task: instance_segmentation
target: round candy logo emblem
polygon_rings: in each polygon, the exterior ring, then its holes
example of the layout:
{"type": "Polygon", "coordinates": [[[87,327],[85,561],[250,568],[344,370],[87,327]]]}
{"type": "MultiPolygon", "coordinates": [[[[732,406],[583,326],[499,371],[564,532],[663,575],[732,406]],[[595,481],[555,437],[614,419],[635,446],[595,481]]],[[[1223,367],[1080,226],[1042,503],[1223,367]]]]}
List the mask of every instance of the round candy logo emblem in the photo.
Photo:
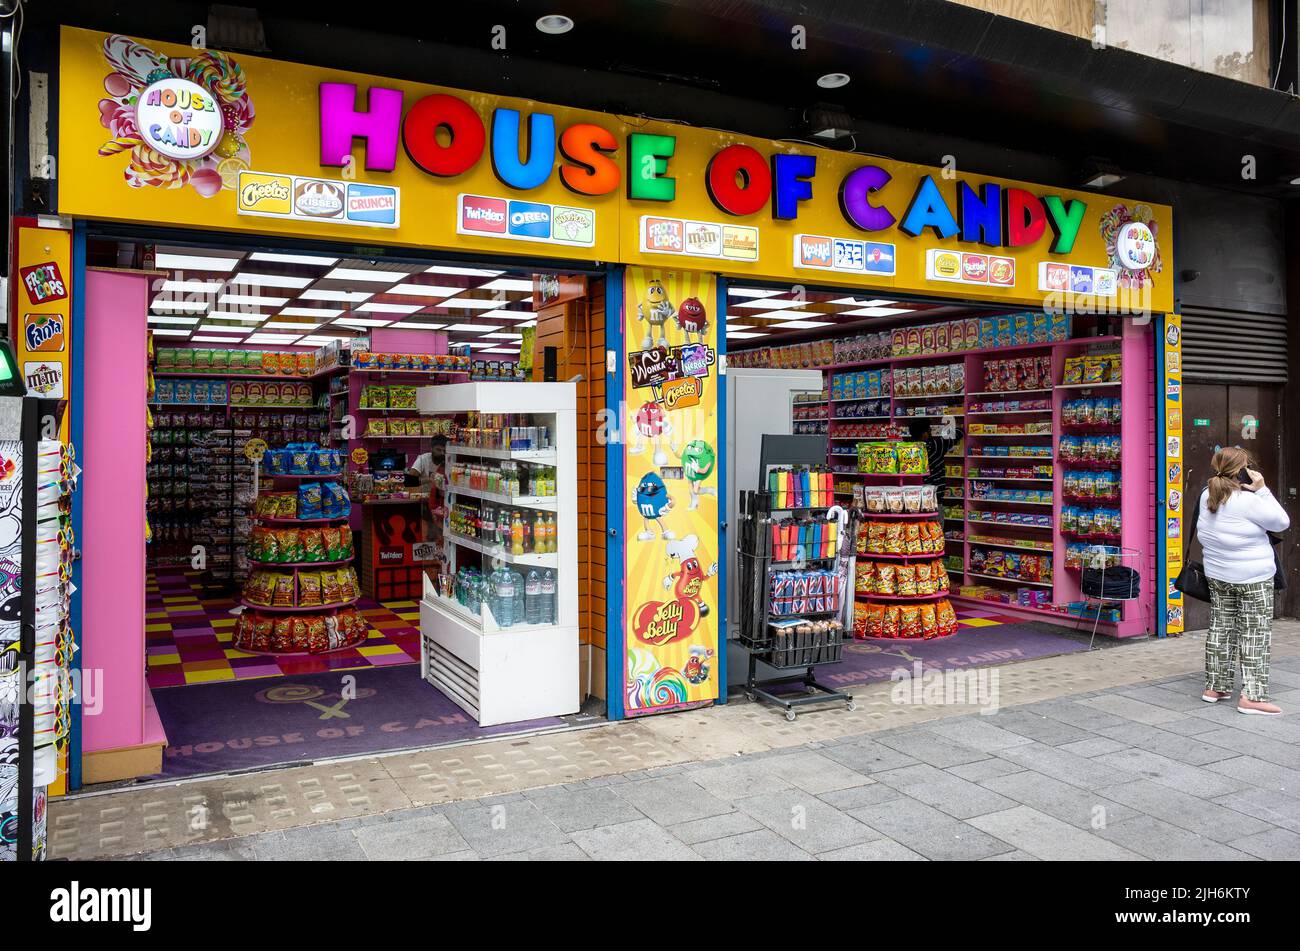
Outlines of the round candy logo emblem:
{"type": "Polygon", "coordinates": [[[202,86],[185,79],[169,77],[157,81],[145,88],[140,95],[137,106],[137,125],[146,144],[164,156],[183,161],[199,159],[211,153],[220,141],[224,127],[222,113],[212,94],[202,86]]]}
{"type": "Polygon", "coordinates": [[[1155,237],[1146,223],[1134,221],[1121,226],[1116,238],[1116,251],[1120,264],[1125,268],[1131,270],[1143,270],[1151,266],[1155,258],[1155,237]]]}

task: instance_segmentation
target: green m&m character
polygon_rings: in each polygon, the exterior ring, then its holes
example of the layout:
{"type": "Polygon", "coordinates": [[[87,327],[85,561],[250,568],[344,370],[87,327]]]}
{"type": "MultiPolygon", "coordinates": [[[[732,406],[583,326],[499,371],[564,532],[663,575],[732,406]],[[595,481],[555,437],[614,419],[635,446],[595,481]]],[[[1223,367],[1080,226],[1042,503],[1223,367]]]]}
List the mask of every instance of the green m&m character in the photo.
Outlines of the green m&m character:
{"type": "Polygon", "coordinates": [[[716,455],[714,450],[708,443],[697,439],[689,442],[679,454],[682,461],[684,477],[688,480],[691,498],[688,509],[692,510],[696,509],[701,495],[717,496],[716,487],[702,485],[714,472],[716,465],[716,455]]]}

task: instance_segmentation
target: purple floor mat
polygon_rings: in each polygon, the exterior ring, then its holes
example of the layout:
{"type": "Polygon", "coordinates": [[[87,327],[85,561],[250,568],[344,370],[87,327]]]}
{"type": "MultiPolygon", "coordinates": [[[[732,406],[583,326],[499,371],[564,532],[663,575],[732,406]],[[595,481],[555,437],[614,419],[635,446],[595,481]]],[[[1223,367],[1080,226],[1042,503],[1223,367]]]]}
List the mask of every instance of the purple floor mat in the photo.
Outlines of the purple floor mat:
{"type": "Polygon", "coordinates": [[[564,725],[563,719],[549,718],[483,728],[442,693],[420,679],[418,666],[403,666],[220,683],[156,690],[152,694],[169,742],[163,760],[163,778],[174,778],[284,764],[297,764],[325,758],[424,747],[564,725]],[[344,676],[355,677],[355,698],[345,701],[340,697],[344,676]]]}
{"type": "Polygon", "coordinates": [[[817,680],[834,687],[888,680],[899,667],[913,673],[915,662],[921,662],[925,671],[1001,665],[1036,658],[1088,650],[1087,643],[1039,630],[1027,625],[1000,624],[986,627],[964,627],[951,637],[928,640],[870,639],[852,641],[845,645],[840,663],[817,668],[817,680]]]}

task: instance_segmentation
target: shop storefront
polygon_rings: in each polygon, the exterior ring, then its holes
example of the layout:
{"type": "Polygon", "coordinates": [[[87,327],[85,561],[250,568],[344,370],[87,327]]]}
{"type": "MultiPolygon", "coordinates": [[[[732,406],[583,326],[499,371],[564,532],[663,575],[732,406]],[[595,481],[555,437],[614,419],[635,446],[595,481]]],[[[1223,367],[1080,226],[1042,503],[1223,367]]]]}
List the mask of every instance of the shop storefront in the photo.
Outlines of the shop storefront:
{"type": "MultiPolygon", "coordinates": [[[[974,611],[982,598],[1016,592],[1000,609],[1039,620],[1071,620],[1048,606],[1079,601],[1079,577],[1064,566],[1064,545],[1098,537],[1143,554],[1141,602],[1124,606],[1105,633],[1127,636],[1181,629],[1179,600],[1167,594],[1181,535],[1181,403],[1167,208],[732,134],[80,30],[64,29],[58,88],[59,225],[24,229],[17,242],[20,270],[53,266],[68,280],[61,311],[19,298],[12,331],[29,388],[67,401],[67,433],[83,469],[70,528],[82,553],[71,574],[68,667],[100,677],[95,715],[70,703],[59,745],[58,793],[87,783],[166,772],[179,753],[161,708],[190,693],[174,723],[205,718],[198,696],[226,682],[265,680],[266,732],[242,725],[235,746],[291,746],[281,711],[340,711],[358,695],[274,693],[275,679],[389,668],[417,686],[405,714],[384,722],[426,746],[436,729],[487,706],[489,651],[505,635],[528,638],[473,595],[464,599],[459,568],[472,550],[481,574],[554,572],[551,613],[526,621],[571,633],[532,670],[547,679],[544,692],[516,668],[502,681],[512,698],[570,695],[554,709],[516,703],[527,728],[563,728],[595,696],[612,720],[727,700],[729,461],[727,366],[767,366],[816,371],[828,425],[842,401],[887,401],[891,424],[914,395],[967,419],[962,520],[990,513],[981,552],[1062,546],[1033,576],[972,570],[972,539],[942,553],[974,611]],[[1078,471],[1122,472],[1089,506],[1117,510],[1102,530],[1062,529],[1065,508],[1087,493],[1064,480],[1066,447],[1092,437],[1078,471]],[[973,458],[1024,443],[1038,496],[986,494],[987,508],[968,501],[976,478],[999,492],[1020,490],[973,458]],[[224,491],[223,523],[158,505],[180,482],[224,491]],[[303,482],[344,493],[346,508],[271,509],[264,496],[303,506],[303,482]],[[427,453],[441,476],[431,506],[403,478],[427,453]],[[277,613],[307,615],[307,642],[275,641],[277,613]],[[275,466],[274,450],[315,443],[306,471],[275,466]],[[269,534],[292,555],[254,584],[269,534]],[[502,379],[559,380],[533,402],[502,379]],[[343,638],[317,651],[310,622],[328,613],[325,636],[343,638]],[[321,600],[314,575],[352,572],[321,600]],[[244,617],[267,618],[270,641],[256,643],[244,617]],[[1008,409],[1004,400],[1038,389],[1033,407],[1008,409]],[[913,395],[909,369],[934,368],[913,395]],[[431,648],[430,609],[445,632],[431,648]],[[1087,421],[1062,423],[1090,399],[1087,421]],[[1098,464],[1097,436],[1117,467],[1098,464]],[[49,317],[64,313],[63,332],[51,335],[49,317]],[[1021,599],[1015,581],[1047,594],[1021,599]]],[[[348,736],[349,724],[311,725],[355,743],[306,755],[345,755],[367,748],[368,737],[348,736]]],[[[889,481],[833,475],[846,503],[889,481]]],[[[859,470],[830,448],[826,467],[859,470]]],[[[797,433],[788,411],[769,432],[797,433]]]]}

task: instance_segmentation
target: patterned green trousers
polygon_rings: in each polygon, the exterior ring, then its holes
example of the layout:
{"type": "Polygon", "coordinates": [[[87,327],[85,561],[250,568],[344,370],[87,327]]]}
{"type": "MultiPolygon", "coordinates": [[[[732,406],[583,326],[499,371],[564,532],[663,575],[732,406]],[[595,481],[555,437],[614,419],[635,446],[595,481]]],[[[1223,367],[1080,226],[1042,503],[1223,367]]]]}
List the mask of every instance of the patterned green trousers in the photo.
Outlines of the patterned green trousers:
{"type": "Polygon", "coordinates": [[[1273,579],[1251,584],[1237,584],[1207,579],[1211,597],[1211,619],[1206,641],[1206,691],[1232,692],[1238,661],[1242,671],[1242,696],[1252,701],[1269,702],[1269,669],[1274,597],[1273,579]]]}

